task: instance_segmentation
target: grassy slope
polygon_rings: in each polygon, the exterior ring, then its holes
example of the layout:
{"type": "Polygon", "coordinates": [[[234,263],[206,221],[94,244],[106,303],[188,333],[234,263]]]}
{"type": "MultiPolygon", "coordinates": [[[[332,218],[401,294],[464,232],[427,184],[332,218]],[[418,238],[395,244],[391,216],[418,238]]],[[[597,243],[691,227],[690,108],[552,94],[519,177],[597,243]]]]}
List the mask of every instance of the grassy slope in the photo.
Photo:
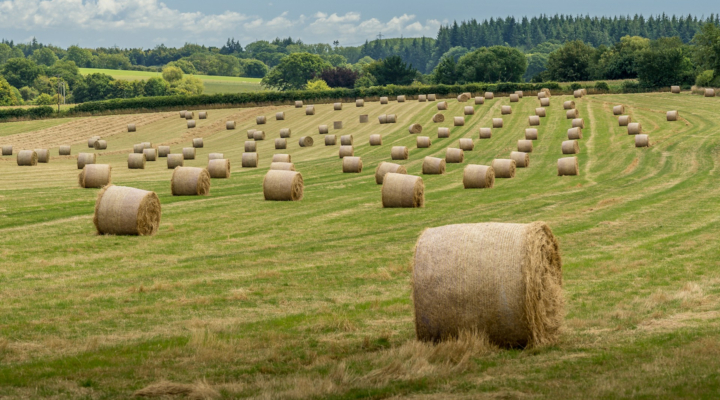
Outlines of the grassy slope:
{"type": "MultiPolygon", "coordinates": [[[[714,398],[718,391],[720,273],[717,268],[718,202],[717,149],[720,144],[716,99],[666,94],[593,96],[577,102],[587,125],[581,142],[580,177],[556,177],[556,163],[569,123],[562,108],[563,97],[553,97],[528,169],[519,169],[515,180],[497,180],[493,190],[463,190],[461,169],[468,163],[486,164],[513,151],[538,101],[525,97],[490,140],[479,141],[462,164],[450,164],[444,176],[424,176],[427,206],[422,209],[382,209],[373,173],[379,161],[388,161],[391,145],[409,145],[408,173],[420,174],[423,156],[440,156],[461,137],[477,138],[477,127],[488,126],[508,98],[489,101],[447,139],[437,139],[436,126],[452,126],[452,116],[461,114],[462,106],[453,100],[445,123],[433,125],[434,103],[408,102],[332,111],[332,105],[318,105],[316,117],[305,117],[302,109],[268,108],[258,111],[270,116],[278,109],[286,111],[286,121],[271,120],[264,127],[269,139],[259,144],[260,169],[239,169],[246,128],[254,128],[254,110],[212,110],[195,131],[187,132],[180,117],[165,118],[140,127],[137,133],[116,133],[98,162],[113,164],[113,183],[157,191],[164,208],[160,233],[152,238],[96,236],[91,221],[96,190],[77,189],[74,159],[54,159],[46,165],[21,170],[7,157],[0,162],[0,254],[0,384],[8,397],[127,397],[132,391],[162,379],[190,383],[204,379],[226,397],[271,393],[280,398],[330,397],[349,398],[438,393],[438,398],[476,396],[482,391],[508,397],[535,396],[553,398],[664,397],[714,398]],[[546,220],[561,241],[567,314],[565,330],[558,345],[525,351],[462,347],[435,352],[414,343],[409,280],[413,245],[424,227],[467,222],[526,222],[546,220]],[[172,197],[169,193],[170,175],[162,159],[143,170],[127,170],[124,162],[133,142],[173,143],[173,152],[190,145],[192,136],[205,136],[205,146],[188,165],[204,166],[208,153],[222,151],[235,167],[231,180],[215,180],[208,198],[172,197]],[[293,129],[288,151],[305,180],[305,199],[294,203],[263,202],[261,186],[281,126],[293,129]],[[361,174],[342,174],[336,146],[324,147],[316,126],[343,119],[346,129],[331,133],[352,134],[365,167],[361,174]],[[654,146],[639,150],[612,115],[611,106],[625,103],[634,120],[642,122],[654,146]],[[419,121],[434,141],[430,149],[416,149],[406,126],[419,121]],[[399,124],[378,126],[378,113],[398,113],[399,124]],[[316,140],[313,148],[298,148],[296,139],[309,133],[316,140]],[[367,143],[370,133],[384,133],[383,146],[370,147],[367,143]],[[681,122],[665,123],[665,110],[680,109],[681,122]],[[238,120],[238,131],[224,131],[224,119],[238,120]],[[371,124],[357,124],[360,113],[369,113],[371,124]]],[[[73,147],[73,155],[83,148],[84,135],[73,147]]]]}

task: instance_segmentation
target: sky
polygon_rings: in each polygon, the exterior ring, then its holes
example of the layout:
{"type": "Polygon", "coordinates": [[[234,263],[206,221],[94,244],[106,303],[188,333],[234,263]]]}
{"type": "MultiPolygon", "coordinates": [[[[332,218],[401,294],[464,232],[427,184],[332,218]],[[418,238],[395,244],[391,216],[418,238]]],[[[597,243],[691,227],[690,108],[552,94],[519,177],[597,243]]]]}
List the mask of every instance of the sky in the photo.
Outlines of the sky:
{"type": "Polygon", "coordinates": [[[435,37],[440,25],[474,18],[481,21],[492,17],[553,15],[557,13],[575,15],[608,16],[642,14],[646,16],[665,14],[706,16],[712,13],[720,13],[718,0],[621,0],[586,1],[546,0],[465,1],[411,0],[260,0],[254,1],[190,0],[0,0],[0,38],[24,43],[35,37],[42,43],[66,47],[74,44],[84,47],[131,47],[152,48],[160,44],[178,48],[187,42],[210,46],[221,46],[232,36],[243,45],[258,40],[271,40],[277,37],[293,37],[307,43],[331,43],[336,40],[343,46],[355,46],[374,39],[381,33],[384,37],[435,37]]]}

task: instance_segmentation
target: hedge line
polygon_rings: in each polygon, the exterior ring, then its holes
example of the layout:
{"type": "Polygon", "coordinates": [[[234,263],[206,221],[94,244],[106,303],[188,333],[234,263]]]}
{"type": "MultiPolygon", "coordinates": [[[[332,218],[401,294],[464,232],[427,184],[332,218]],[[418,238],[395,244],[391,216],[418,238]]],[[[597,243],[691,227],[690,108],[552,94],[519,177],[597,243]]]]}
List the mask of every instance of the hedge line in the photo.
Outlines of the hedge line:
{"type": "Polygon", "coordinates": [[[0,108],[0,120],[9,119],[37,119],[50,117],[54,111],[52,107],[48,106],[38,106],[40,107],[26,108],[0,108]]]}

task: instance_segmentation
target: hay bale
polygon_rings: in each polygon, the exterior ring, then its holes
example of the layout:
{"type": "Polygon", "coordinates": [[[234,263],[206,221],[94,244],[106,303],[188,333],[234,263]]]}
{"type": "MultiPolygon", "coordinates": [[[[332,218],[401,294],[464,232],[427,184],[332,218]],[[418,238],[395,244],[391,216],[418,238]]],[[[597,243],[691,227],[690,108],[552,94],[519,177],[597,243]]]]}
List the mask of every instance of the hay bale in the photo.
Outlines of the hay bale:
{"type": "Polygon", "coordinates": [[[375,179],[377,184],[383,184],[384,176],[388,173],[408,174],[404,166],[395,163],[385,162],[380,162],[377,167],[375,173],[375,179]]]}
{"type": "Polygon", "coordinates": [[[127,131],[130,132],[136,132],[136,125],[134,124],[128,124],[127,127],[127,131]]]}
{"type": "Polygon", "coordinates": [[[509,98],[510,100],[510,102],[519,102],[519,96],[515,94],[510,94],[509,98]]]}
{"type": "Polygon", "coordinates": [[[272,162],[269,169],[274,170],[295,171],[295,168],[293,163],[285,162],[272,162]]]}
{"type": "Polygon", "coordinates": [[[127,161],[128,169],[145,169],[146,159],[144,154],[131,153],[127,155],[129,156],[127,161]]]}
{"type": "Polygon", "coordinates": [[[484,127],[480,127],[482,128],[479,128],[479,138],[482,139],[489,139],[492,137],[491,128],[484,127]]]}
{"type": "Polygon", "coordinates": [[[480,96],[478,96],[474,98],[474,101],[475,105],[483,105],[485,101],[485,98],[480,96]]]}
{"type": "Polygon", "coordinates": [[[422,127],[421,125],[417,123],[414,123],[410,125],[408,129],[410,134],[416,134],[421,133],[423,128],[422,127]]]}
{"type": "Polygon", "coordinates": [[[675,94],[679,94],[681,91],[681,90],[680,86],[671,86],[671,93],[675,94]]]}
{"type": "Polygon", "coordinates": [[[427,95],[428,101],[436,101],[436,94],[429,94],[427,95]]]}
{"type": "Polygon", "coordinates": [[[566,157],[558,159],[557,167],[558,171],[558,176],[573,176],[579,174],[579,166],[577,157],[566,157]]]}
{"type": "MultiPolygon", "coordinates": [[[[325,145],[327,146],[336,145],[336,135],[326,135],[325,138],[325,145]]],[[[372,140],[372,135],[371,138],[372,140]]]]}
{"type": "Polygon", "coordinates": [[[461,94],[457,96],[457,101],[460,103],[464,103],[468,101],[468,96],[467,98],[466,94],[461,94]]]}
{"type": "Polygon", "coordinates": [[[576,118],[572,120],[572,127],[578,127],[583,129],[585,128],[584,119],[582,118],[576,118]]]}
{"type": "Polygon", "coordinates": [[[409,153],[409,149],[405,146],[393,146],[391,149],[391,159],[394,160],[404,160],[408,159],[409,153]]]}
{"type": "Polygon", "coordinates": [[[199,119],[207,119],[208,113],[207,111],[200,111],[198,115],[199,115],[199,119]]]}
{"type": "Polygon", "coordinates": [[[624,114],[625,110],[625,109],[624,105],[617,105],[613,107],[613,115],[620,115],[624,114]]]}
{"type": "Polygon", "coordinates": [[[145,148],[142,143],[138,143],[133,145],[133,153],[141,154],[145,148]]]}
{"type": "Polygon", "coordinates": [[[401,96],[397,96],[397,102],[400,103],[401,103],[406,101],[406,99],[404,95],[399,95],[401,96]]]}
{"type": "Polygon", "coordinates": [[[143,149],[151,148],[153,147],[151,142],[142,142],[141,144],[143,147],[143,149]]]}
{"type": "Polygon", "coordinates": [[[267,120],[265,116],[257,116],[256,119],[256,124],[259,125],[266,124],[267,120]]]}
{"type": "Polygon", "coordinates": [[[234,130],[236,127],[235,121],[227,121],[226,124],[226,130],[234,130]]]}
{"type": "Polygon", "coordinates": [[[145,157],[146,161],[151,162],[157,161],[158,153],[157,149],[153,148],[147,148],[143,150],[143,154],[145,157]]]}
{"type": "Polygon", "coordinates": [[[342,103],[335,103],[333,104],[333,108],[335,111],[339,111],[342,110],[342,103]]]}
{"type": "Polygon", "coordinates": [[[61,145],[59,148],[59,155],[62,156],[67,156],[71,155],[71,146],[67,145],[61,145]]]}
{"type": "Polygon", "coordinates": [[[94,142],[94,149],[97,150],[103,150],[107,149],[107,142],[104,140],[100,139],[94,142]]]}
{"type": "Polygon", "coordinates": [[[529,116],[528,118],[528,122],[530,126],[539,126],[540,124],[540,117],[536,115],[534,116],[529,116]]]}
{"type": "Polygon", "coordinates": [[[541,107],[539,108],[535,108],[535,115],[542,118],[546,117],[546,112],[545,108],[541,107]]]}
{"type": "Polygon", "coordinates": [[[503,126],[503,119],[501,118],[493,118],[492,121],[492,127],[495,128],[502,128],[503,126]]]}
{"type": "Polygon", "coordinates": [[[265,200],[280,201],[298,201],[303,198],[304,184],[302,176],[299,172],[283,170],[269,170],[263,180],[263,192],[265,200]]]}
{"type": "Polygon", "coordinates": [[[472,139],[470,138],[463,138],[459,139],[459,148],[463,150],[464,151],[472,151],[474,148],[474,143],[472,139]]]}
{"type": "Polygon", "coordinates": [[[303,106],[303,101],[295,101],[295,108],[302,108],[303,106]]]}
{"type": "Polygon", "coordinates": [[[512,110],[511,106],[510,106],[505,105],[501,107],[501,115],[508,115],[512,114],[512,110]]]}
{"type": "Polygon", "coordinates": [[[49,163],[50,158],[50,154],[48,149],[34,149],[34,150],[37,155],[37,163],[49,163]]]}
{"type": "Polygon", "coordinates": [[[465,106],[464,109],[464,115],[474,115],[475,112],[474,107],[470,106],[465,106]]]}
{"type": "Polygon", "coordinates": [[[369,143],[371,146],[375,146],[382,145],[382,135],[380,134],[371,134],[369,138],[369,143]]]}
{"type": "Polygon", "coordinates": [[[176,154],[170,153],[168,154],[167,155],[167,168],[170,169],[175,169],[176,167],[180,167],[184,166],[184,155],[182,154],[176,154]]]}
{"type": "Polygon", "coordinates": [[[715,93],[714,89],[708,88],[706,88],[704,92],[704,97],[715,97],[715,93]]]}
{"type": "Polygon", "coordinates": [[[208,160],[220,159],[224,159],[224,154],[222,153],[209,153],[208,156],[208,160]]]}
{"type": "Polygon", "coordinates": [[[551,105],[550,100],[549,98],[544,98],[540,100],[540,105],[543,107],[549,107],[551,105]]]}
{"type": "Polygon", "coordinates": [[[281,128],[279,132],[280,138],[290,138],[291,136],[291,129],[289,128],[281,128]]]}
{"type": "Polygon", "coordinates": [[[155,192],[122,186],[108,185],[99,192],[95,205],[93,222],[99,234],[152,236],[158,231],[161,217],[161,207],[159,199],[155,192]]]}
{"type": "Polygon", "coordinates": [[[495,178],[514,178],[515,176],[516,165],[515,160],[511,159],[494,159],[491,165],[495,173],[495,178]]]}
{"type": "Polygon", "coordinates": [[[264,131],[256,130],[255,130],[253,134],[253,138],[255,141],[259,141],[264,140],[266,136],[264,131]]]}
{"type": "Polygon", "coordinates": [[[432,121],[435,123],[439,123],[444,122],[445,118],[443,114],[439,113],[438,113],[434,115],[432,121]]]}
{"type": "Polygon", "coordinates": [[[340,139],[341,145],[345,145],[345,146],[349,145],[353,145],[353,136],[351,135],[344,135],[340,137],[340,139]]]}
{"type": "Polygon", "coordinates": [[[582,98],[583,96],[583,91],[581,90],[575,90],[574,93],[574,97],[577,98],[582,98]]]}
{"type": "Polygon", "coordinates": [[[185,119],[188,120],[193,119],[194,117],[194,112],[192,111],[185,111],[185,119]]]}
{"type": "Polygon", "coordinates": [[[472,93],[470,92],[465,92],[463,93],[468,99],[468,100],[472,98],[473,98],[472,93]]]}
{"type": "Polygon", "coordinates": [[[256,130],[255,129],[251,129],[247,131],[247,138],[250,139],[254,139],[254,134],[256,130]]]}
{"type": "Polygon", "coordinates": [[[378,116],[378,120],[380,124],[386,124],[387,122],[387,116],[386,114],[382,114],[378,116]]]}
{"type": "Polygon", "coordinates": [[[418,208],[424,206],[424,184],[421,177],[397,173],[385,173],[382,185],[382,203],[384,208],[418,208]]]}
{"type": "Polygon", "coordinates": [[[182,119],[185,119],[185,116],[186,110],[182,110],[184,111],[180,111],[179,114],[182,119]]]}
{"type": "Polygon", "coordinates": [[[397,115],[395,114],[387,114],[386,119],[386,123],[396,123],[397,121],[397,115]]]}
{"type": "Polygon", "coordinates": [[[291,163],[291,155],[289,154],[274,154],[272,158],[271,162],[282,162],[291,163]]]}
{"type": "Polygon", "coordinates": [[[202,196],[208,195],[210,190],[210,175],[207,169],[194,167],[179,167],[174,170],[171,180],[171,192],[173,196],[193,196],[197,195],[202,196]]]}
{"type": "Polygon", "coordinates": [[[677,110],[672,110],[674,111],[668,111],[666,114],[667,121],[677,121],[679,117],[679,114],[677,110]]]}
{"type": "Polygon", "coordinates": [[[547,88],[542,88],[541,90],[544,94],[545,92],[546,97],[549,98],[551,97],[551,91],[547,88]]]}
{"type": "Polygon", "coordinates": [[[465,118],[463,117],[454,117],[453,122],[454,122],[454,126],[464,126],[465,122],[465,118]]]}
{"type": "Polygon", "coordinates": [[[418,102],[426,102],[427,100],[427,96],[425,95],[418,95],[418,102]]]}
{"type": "Polygon", "coordinates": [[[204,146],[203,139],[201,138],[194,138],[192,142],[193,147],[196,148],[203,148],[204,146]]]}
{"type": "Polygon", "coordinates": [[[462,149],[456,148],[446,148],[446,158],[445,156],[446,163],[462,163],[464,160],[464,152],[462,149]]]}
{"type": "Polygon", "coordinates": [[[418,136],[416,139],[416,144],[417,148],[429,148],[431,145],[431,141],[430,137],[426,136],[418,136]]]}
{"type": "MultiPolygon", "coordinates": [[[[94,145],[96,141],[100,139],[100,137],[98,136],[94,136],[88,139],[88,148],[93,148],[94,150],[94,145]]],[[[2,154],[5,155],[12,155],[12,153],[8,154],[2,154]]],[[[8,146],[10,147],[11,150],[12,148],[12,146],[8,146]]]]}
{"type": "Polygon", "coordinates": [[[369,116],[366,114],[359,116],[359,123],[368,123],[369,121],[369,116]]]}
{"type": "Polygon", "coordinates": [[[649,147],[649,136],[646,134],[639,134],[635,136],[635,147],[649,147]]]}
{"type": "Polygon", "coordinates": [[[275,146],[275,149],[286,149],[287,147],[287,140],[284,138],[276,138],[274,142],[275,146]]]}
{"type": "Polygon", "coordinates": [[[573,101],[565,101],[563,104],[563,108],[566,110],[575,109],[575,102],[573,101]]]}
{"type": "Polygon", "coordinates": [[[547,98],[547,94],[545,92],[541,91],[539,93],[538,91],[537,98],[540,99],[547,98]]]}
{"type": "Polygon", "coordinates": [[[283,112],[277,112],[275,116],[276,120],[285,120],[285,113],[283,112]]]}
{"type": "Polygon", "coordinates": [[[490,188],[494,187],[495,175],[493,167],[481,165],[470,164],[465,167],[463,174],[463,185],[465,189],[480,188],[490,188]]]}
{"type": "Polygon", "coordinates": [[[312,137],[308,136],[303,136],[299,138],[299,146],[302,147],[312,147],[314,143],[312,137]]]}
{"type": "Polygon", "coordinates": [[[343,173],[358,173],[362,172],[362,168],[363,166],[362,161],[360,157],[348,156],[350,157],[344,157],[342,163],[342,167],[343,173]]]}
{"type": "Polygon", "coordinates": [[[519,152],[531,153],[533,150],[533,141],[531,140],[526,139],[524,140],[518,140],[518,142],[517,147],[519,152]]]}
{"type": "Polygon", "coordinates": [[[630,116],[624,115],[626,116],[622,116],[618,117],[618,120],[619,126],[628,126],[632,121],[632,120],[631,116],[630,116]]]}
{"type": "Polygon", "coordinates": [[[380,97],[380,104],[388,104],[388,97],[380,97]]]}
{"type": "Polygon", "coordinates": [[[497,346],[521,348],[554,343],[558,338],[563,319],[562,268],[558,242],[549,227],[543,221],[527,224],[485,223],[449,225],[427,229],[421,234],[415,247],[412,282],[416,334],[419,341],[436,342],[459,336],[461,332],[480,332],[497,346]]]}
{"type": "Polygon", "coordinates": [[[341,121],[334,121],[333,124],[334,129],[342,129],[343,127],[343,122],[341,121]]]}
{"type": "Polygon", "coordinates": [[[427,156],[424,158],[422,166],[422,173],[426,175],[429,174],[444,174],[446,169],[446,160],[441,158],[427,156]]]}
{"type": "Polygon", "coordinates": [[[197,150],[193,147],[186,147],[182,149],[183,158],[186,160],[191,160],[195,159],[196,151],[197,150]]]}
{"type": "Polygon", "coordinates": [[[520,91],[516,91],[515,94],[521,99],[522,99],[524,94],[523,95],[523,91],[519,90],[520,91]]]}
{"type": "Polygon", "coordinates": [[[318,129],[319,134],[326,134],[329,132],[329,128],[328,125],[320,125],[319,124],[318,129]]]}
{"type": "Polygon", "coordinates": [[[339,158],[341,159],[345,157],[354,156],[354,147],[351,145],[341,145],[339,148],[339,158]]]}
{"type": "Polygon", "coordinates": [[[582,139],[582,129],[578,127],[574,127],[576,128],[571,128],[567,130],[567,136],[569,140],[575,140],[582,139]]]}
{"type": "Polygon", "coordinates": [[[246,153],[242,153],[241,163],[241,167],[244,168],[254,168],[258,167],[259,161],[259,157],[258,153],[254,152],[248,152],[246,153]]]}
{"type": "Polygon", "coordinates": [[[77,165],[78,169],[83,169],[85,165],[91,164],[95,164],[96,162],[96,154],[94,153],[79,153],[78,156],[77,161],[77,165]]]}
{"type": "Polygon", "coordinates": [[[17,155],[17,166],[36,166],[38,162],[38,154],[33,150],[21,150],[17,155]]]}
{"type": "Polygon", "coordinates": [[[642,127],[640,123],[629,123],[627,127],[628,131],[628,135],[634,135],[641,134],[642,132],[642,127]]]}
{"type": "Polygon", "coordinates": [[[534,128],[529,128],[525,129],[525,139],[528,140],[537,140],[538,138],[538,130],[534,128]]]}
{"type": "Polygon", "coordinates": [[[487,100],[491,100],[494,99],[494,93],[492,92],[485,92],[483,97],[487,100]]]}
{"type": "Polygon", "coordinates": [[[230,164],[230,160],[226,159],[209,159],[207,170],[209,174],[210,178],[219,179],[225,179],[230,178],[231,173],[230,164]]]}
{"type": "Polygon", "coordinates": [[[83,169],[78,176],[79,185],[83,188],[101,188],[107,185],[111,182],[111,173],[112,167],[107,164],[88,164],[83,169]]]}
{"type": "Polygon", "coordinates": [[[250,153],[251,152],[256,152],[256,147],[257,149],[256,142],[254,141],[245,141],[244,144],[244,152],[250,153]]]}
{"type": "Polygon", "coordinates": [[[355,105],[357,106],[355,107],[364,107],[364,100],[362,99],[356,99],[355,105]]]}
{"type": "Polygon", "coordinates": [[[561,146],[562,152],[562,154],[578,154],[579,152],[579,142],[576,140],[566,140],[568,141],[563,141],[561,146]]]}
{"type": "Polygon", "coordinates": [[[438,130],[438,138],[449,138],[450,134],[450,129],[446,127],[439,127],[438,130]]]}
{"type": "Polygon", "coordinates": [[[315,110],[314,106],[310,105],[311,106],[307,106],[305,112],[306,115],[315,115],[315,110]]]}
{"type": "Polygon", "coordinates": [[[196,123],[195,120],[188,120],[187,123],[187,128],[191,129],[196,127],[196,123]]]}
{"type": "Polygon", "coordinates": [[[566,111],[566,119],[574,119],[578,118],[578,110],[576,109],[570,109],[566,111]]]}
{"type": "Polygon", "coordinates": [[[515,161],[515,164],[516,168],[522,168],[529,167],[529,154],[527,153],[518,151],[518,152],[513,151],[512,153],[511,151],[511,159],[515,161]]]}
{"type": "Polygon", "coordinates": [[[448,110],[448,104],[446,101],[442,101],[437,103],[437,107],[438,111],[448,110]]]}

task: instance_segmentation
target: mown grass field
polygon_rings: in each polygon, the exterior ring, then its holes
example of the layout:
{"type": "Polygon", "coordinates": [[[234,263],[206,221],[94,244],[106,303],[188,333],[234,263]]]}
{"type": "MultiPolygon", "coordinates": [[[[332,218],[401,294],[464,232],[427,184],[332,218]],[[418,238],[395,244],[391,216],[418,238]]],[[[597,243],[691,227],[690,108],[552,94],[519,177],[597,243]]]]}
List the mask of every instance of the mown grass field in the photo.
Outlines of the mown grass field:
{"type": "Polygon", "coordinates": [[[516,179],[497,179],[494,189],[464,190],[461,170],[469,163],[488,164],[495,158],[508,158],[539,101],[525,96],[488,141],[478,139],[478,127],[488,126],[509,98],[498,98],[478,107],[462,128],[453,128],[449,139],[437,139],[437,126],[449,126],[465,105],[451,99],[445,122],[434,125],[435,103],[345,104],[342,111],[332,111],[332,104],[318,105],[315,117],[290,107],[214,110],[191,131],[176,112],[85,118],[46,128],[25,123],[0,124],[0,143],[31,148],[73,143],[73,157],[54,156],[49,164],[18,168],[13,157],[2,157],[0,170],[0,398],[127,398],[148,385],[168,381],[190,397],[255,398],[390,398],[717,398],[720,393],[720,234],[720,179],[718,168],[720,141],[720,100],[691,95],[650,94],[589,96],[576,102],[586,125],[580,145],[580,176],[556,177],[556,164],[569,124],[562,106],[565,96],[553,96],[527,169],[518,169],[516,179]],[[523,350],[496,349],[473,339],[436,347],[415,342],[410,284],[413,247],[425,227],[486,221],[549,223],[561,244],[567,316],[557,345],[523,350]],[[152,237],[97,236],[91,219],[98,190],[78,188],[75,154],[87,150],[86,139],[96,132],[108,140],[108,150],[99,153],[98,162],[113,164],[113,183],[157,191],[164,209],[159,233],[152,237]],[[392,145],[409,146],[408,173],[419,175],[424,156],[444,157],[445,147],[456,147],[459,137],[474,137],[476,145],[461,164],[449,164],[445,175],[424,177],[427,204],[422,209],[383,209],[373,174],[378,162],[389,161],[392,145]],[[222,152],[234,165],[231,179],[214,181],[208,197],[172,197],[166,160],[148,163],[145,170],[128,170],[125,163],[134,143],[170,144],[174,153],[190,145],[193,137],[204,137],[205,147],[185,165],[205,166],[209,152],[222,152]],[[305,198],[298,202],[264,202],[261,182],[275,152],[289,153],[305,181],[305,198]],[[316,126],[342,119],[346,128],[330,134],[352,134],[365,167],[361,174],[343,174],[337,146],[326,147],[316,126]],[[256,128],[255,115],[268,115],[267,140],[259,143],[260,168],[239,168],[247,129],[256,128]],[[620,103],[651,137],[651,148],[638,149],[611,111],[620,103]],[[413,122],[421,123],[434,144],[419,150],[406,128],[413,122]],[[293,128],[288,150],[274,151],[273,143],[281,127],[293,128]],[[397,113],[398,124],[378,125],[378,114],[397,113]],[[312,135],[315,146],[300,149],[296,140],[303,135],[312,135]],[[383,133],[383,146],[370,147],[367,140],[372,133],[383,133]],[[679,109],[680,121],[665,122],[666,110],[679,109]],[[236,120],[239,129],[225,131],[225,120],[236,120]],[[127,134],[125,124],[136,121],[139,131],[127,134]],[[359,114],[370,114],[370,124],[358,124],[359,114]],[[286,121],[275,121],[275,111],[286,111],[286,121]]]}

